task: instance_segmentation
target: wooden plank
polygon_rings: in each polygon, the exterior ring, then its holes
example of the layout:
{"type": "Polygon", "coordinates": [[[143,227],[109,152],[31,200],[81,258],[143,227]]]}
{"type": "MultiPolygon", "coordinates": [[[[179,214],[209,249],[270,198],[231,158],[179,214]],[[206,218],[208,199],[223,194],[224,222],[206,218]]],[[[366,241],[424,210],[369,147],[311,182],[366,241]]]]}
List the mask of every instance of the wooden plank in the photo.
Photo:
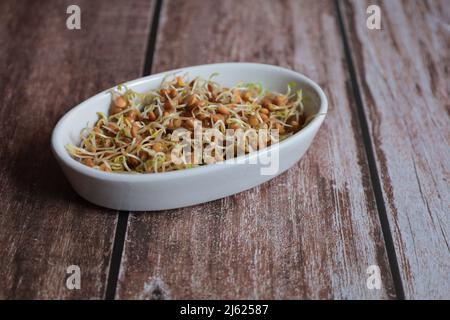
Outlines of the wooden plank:
{"type": "Polygon", "coordinates": [[[147,37],[152,11],[152,3],[136,0],[126,4],[122,1],[94,1],[80,0],[76,3],[81,7],[81,30],[67,30],[66,25],[66,9],[72,2],[38,1],[1,1],[0,6],[0,63],[2,67],[0,71],[0,148],[0,262],[0,299],[100,298],[104,296],[117,217],[117,212],[96,207],[79,198],[69,186],[50,151],[50,134],[57,120],[74,105],[94,94],[121,82],[140,76],[143,68],[147,37]],[[77,264],[81,269],[81,290],[66,289],[66,267],[77,264]],[[133,11],[122,11],[132,5],[133,11]]]}
{"type": "Polygon", "coordinates": [[[285,174],[261,186],[228,198],[184,209],[161,212],[131,214],[126,239],[117,292],[117,298],[239,298],[390,298],[395,295],[362,143],[340,38],[334,1],[244,1],[207,2],[197,1],[164,1],[161,17],[154,62],[154,72],[190,65],[224,61],[252,61],[275,64],[295,69],[317,80],[324,88],[330,100],[330,111],[324,125],[304,159],[285,174]],[[368,290],[366,286],[366,269],[373,264],[380,266],[383,284],[380,290],[368,290]]]}
{"type": "Polygon", "coordinates": [[[346,1],[344,15],[354,60],[370,134],[390,226],[397,256],[406,298],[415,299],[450,299],[450,221],[449,216],[450,210],[450,133],[449,118],[450,84],[449,80],[450,58],[450,34],[448,26],[450,19],[450,7],[448,1],[346,1]],[[382,30],[370,30],[366,28],[366,9],[369,4],[378,4],[381,9],[382,30]]]}

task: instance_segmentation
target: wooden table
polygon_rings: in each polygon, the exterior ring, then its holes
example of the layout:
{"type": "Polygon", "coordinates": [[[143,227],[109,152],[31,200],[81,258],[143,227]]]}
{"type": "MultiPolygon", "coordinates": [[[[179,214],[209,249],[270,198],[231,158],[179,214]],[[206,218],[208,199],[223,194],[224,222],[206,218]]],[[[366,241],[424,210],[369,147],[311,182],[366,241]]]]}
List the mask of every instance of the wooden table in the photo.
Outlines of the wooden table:
{"type": "Polygon", "coordinates": [[[241,1],[163,0],[100,1],[76,0],[81,10],[81,30],[66,29],[67,7],[74,1],[12,1],[0,1],[0,299],[66,299],[141,299],[218,298],[281,299],[285,298],[388,299],[450,298],[450,121],[450,1],[365,1],[251,0],[241,1]],[[162,212],[119,212],[95,206],[75,195],[50,152],[50,134],[57,120],[77,103],[102,90],[144,75],[185,66],[226,61],[245,61],[267,63],[294,69],[317,81],[325,89],[330,104],[328,117],[305,157],[286,173],[252,190],[198,206],[162,212]],[[381,9],[382,30],[369,30],[366,26],[368,4],[377,4],[381,9]],[[81,271],[81,290],[69,290],[66,286],[67,266],[78,265],[81,271]],[[379,266],[382,287],[369,290],[366,284],[369,265],[379,266]]]}

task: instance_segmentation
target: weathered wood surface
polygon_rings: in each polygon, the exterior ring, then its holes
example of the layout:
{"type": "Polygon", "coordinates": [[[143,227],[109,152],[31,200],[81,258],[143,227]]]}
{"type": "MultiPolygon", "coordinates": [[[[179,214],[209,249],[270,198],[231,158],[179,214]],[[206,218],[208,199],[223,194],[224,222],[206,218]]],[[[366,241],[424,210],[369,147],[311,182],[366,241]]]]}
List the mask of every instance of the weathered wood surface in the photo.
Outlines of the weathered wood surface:
{"type": "Polygon", "coordinates": [[[450,298],[450,186],[450,130],[449,119],[450,84],[449,80],[450,60],[450,1],[355,1],[345,2],[344,15],[359,83],[377,165],[390,226],[394,242],[406,298],[450,298]],[[369,30],[364,27],[366,22],[366,9],[369,4],[378,4],[381,9],[382,30],[369,30]]]}
{"type": "MultiPolygon", "coordinates": [[[[395,292],[376,206],[354,96],[355,90],[360,91],[384,202],[392,236],[406,298],[450,298],[449,205],[450,131],[449,127],[450,7],[447,1],[351,1],[339,2],[356,71],[358,88],[351,88],[334,1],[232,1],[218,2],[165,0],[162,5],[153,72],[198,64],[226,61],[251,61],[275,64],[295,69],[318,81],[324,88],[330,100],[329,114],[310,150],[300,163],[283,175],[255,189],[221,200],[189,208],[155,213],[130,214],[116,298],[393,298],[395,292]],[[366,27],[366,9],[369,4],[379,4],[382,10],[382,31],[369,31],[366,27]],[[381,291],[366,289],[367,266],[380,265],[383,283],[381,291]]],[[[82,11],[82,31],[68,31],[65,25],[69,1],[22,1],[0,1],[0,126],[0,262],[0,299],[29,298],[104,298],[117,221],[117,212],[93,206],[76,196],[64,178],[50,152],[50,133],[57,120],[74,105],[99,91],[142,74],[155,1],[77,1],[82,11]],[[81,290],[72,291],[65,288],[66,268],[71,264],[80,265],[82,274],[81,290]]]]}
{"type": "Polygon", "coordinates": [[[329,98],[330,108],[326,121],[305,157],[285,174],[261,186],[225,199],[188,208],[163,212],[137,213],[130,215],[116,298],[364,298],[391,298],[395,295],[362,143],[337,20],[337,13],[333,1],[191,1],[164,1],[160,20],[153,72],[198,64],[226,61],[252,61],[275,64],[292,68],[305,74],[318,81],[324,88],[329,98]],[[383,284],[381,290],[368,290],[366,286],[366,268],[374,263],[381,268],[383,284]]]}
{"type": "Polygon", "coordinates": [[[79,198],[68,185],[50,151],[50,134],[57,120],[74,105],[95,93],[121,82],[138,77],[142,72],[153,2],[141,1],[126,2],[135,9],[124,14],[123,1],[76,1],[82,9],[82,30],[72,32],[66,28],[66,8],[72,1],[0,1],[0,8],[0,128],[0,262],[0,299],[37,298],[104,298],[109,264],[117,217],[117,212],[96,207],[79,198]],[[69,290],[65,288],[66,268],[73,264],[80,266],[82,275],[81,290],[69,290]]]}

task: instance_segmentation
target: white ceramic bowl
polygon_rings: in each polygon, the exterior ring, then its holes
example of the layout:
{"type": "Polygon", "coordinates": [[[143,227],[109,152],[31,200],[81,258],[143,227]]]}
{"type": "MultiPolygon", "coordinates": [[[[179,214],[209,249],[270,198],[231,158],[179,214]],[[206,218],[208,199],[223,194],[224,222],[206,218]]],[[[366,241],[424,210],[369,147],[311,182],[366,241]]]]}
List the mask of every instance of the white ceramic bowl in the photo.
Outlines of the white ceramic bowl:
{"type": "Polygon", "coordinates": [[[72,158],[64,148],[69,142],[78,146],[80,131],[87,126],[92,126],[98,118],[96,112],[100,111],[107,113],[111,98],[109,89],[100,93],[79,104],[60,119],[53,131],[51,144],[55,156],[72,186],[80,196],[97,205],[119,210],[141,211],[162,210],[189,206],[225,197],[254,187],[285,171],[299,160],[307,150],[323,121],[327,110],[327,98],[319,86],[308,78],[294,71],[275,66],[251,63],[223,63],[197,66],[170,71],[137,79],[127,83],[128,87],[140,92],[159,87],[163,77],[168,74],[188,72],[189,77],[200,76],[207,79],[212,73],[220,73],[214,80],[229,87],[240,82],[261,82],[265,88],[283,93],[290,82],[297,82],[307,98],[305,109],[307,115],[319,113],[307,126],[291,137],[266,149],[243,156],[240,160],[244,164],[237,164],[232,160],[227,160],[222,163],[209,165],[183,170],[163,173],[143,174],[108,173],[85,166],[72,158]],[[262,175],[262,168],[267,167],[259,159],[279,151],[279,169],[272,175],[262,175]]]}

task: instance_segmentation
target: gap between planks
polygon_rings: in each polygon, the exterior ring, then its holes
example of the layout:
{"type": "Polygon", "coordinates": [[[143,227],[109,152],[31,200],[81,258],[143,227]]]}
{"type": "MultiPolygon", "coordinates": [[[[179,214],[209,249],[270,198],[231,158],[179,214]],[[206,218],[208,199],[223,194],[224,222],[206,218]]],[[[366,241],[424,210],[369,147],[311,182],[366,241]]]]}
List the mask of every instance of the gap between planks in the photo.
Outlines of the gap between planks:
{"type": "Polygon", "coordinates": [[[335,4],[337,12],[339,27],[342,38],[344,50],[344,54],[348,65],[348,70],[356,106],[358,121],[360,127],[368,165],[370,177],[375,198],[381,226],[388,258],[397,299],[404,300],[405,298],[404,288],[402,282],[401,276],[393,239],[390,229],[385,202],[383,196],[382,189],[373,149],[369,130],[363,105],[363,101],[358,83],[354,62],[351,55],[347,32],[346,32],[343,20],[342,11],[339,0],[335,0],[335,4]]]}
{"type": "MultiPolygon", "coordinates": [[[[105,295],[105,300],[114,300],[115,298],[119,274],[124,246],[128,224],[128,220],[130,213],[129,211],[121,211],[118,217],[114,239],[113,248],[110,263],[105,295]]],[[[147,48],[145,52],[145,56],[142,76],[146,76],[151,74],[152,67],[158,29],[160,14],[163,0],[156,0],[156,3],[153,14],[153,18],[150,25],[150,29],[148,33],[147,48]]]]}

